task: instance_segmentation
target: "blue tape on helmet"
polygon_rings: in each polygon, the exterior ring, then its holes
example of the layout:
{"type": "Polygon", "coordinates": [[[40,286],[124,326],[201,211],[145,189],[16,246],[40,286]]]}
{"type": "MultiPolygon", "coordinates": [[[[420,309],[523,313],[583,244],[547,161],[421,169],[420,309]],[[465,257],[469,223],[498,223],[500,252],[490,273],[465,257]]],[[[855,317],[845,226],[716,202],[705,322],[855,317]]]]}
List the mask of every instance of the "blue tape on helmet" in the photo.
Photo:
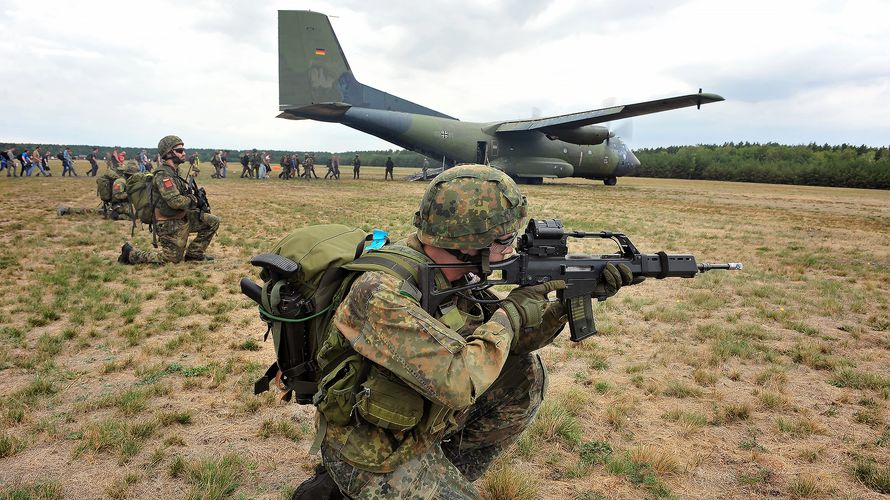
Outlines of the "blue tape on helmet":
{"type": "Polygon", "coordinates": [[[366,249],[378,249],[383,247],[388,240],[388,232],[378,229],[374,229],[372,233],[372,240],[366,249]]]}

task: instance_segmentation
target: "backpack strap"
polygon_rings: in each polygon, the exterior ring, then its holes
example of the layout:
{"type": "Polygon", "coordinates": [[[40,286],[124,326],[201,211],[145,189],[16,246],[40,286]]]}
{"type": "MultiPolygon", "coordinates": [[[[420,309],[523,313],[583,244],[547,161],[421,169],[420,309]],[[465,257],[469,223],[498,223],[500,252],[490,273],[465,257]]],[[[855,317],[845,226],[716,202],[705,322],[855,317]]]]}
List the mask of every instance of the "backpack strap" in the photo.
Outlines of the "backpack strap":
{"type": "MultiPolygon", "coordinates": [[[[419,287],[420,269],[431,261],[425,255],[407,246],[399,245],[390,245],[371,251],[342,267],[349,270],[362,272],[371,271],[382,272],[404,280],[399,292],[419,303],[421,299],[421,292],[419,287]]],[[[437,277],[444,281],[444,277],[440,272],[437,277]]],[[[440,283],[442,287],[447,287],[447,283],[440,283]]]]}

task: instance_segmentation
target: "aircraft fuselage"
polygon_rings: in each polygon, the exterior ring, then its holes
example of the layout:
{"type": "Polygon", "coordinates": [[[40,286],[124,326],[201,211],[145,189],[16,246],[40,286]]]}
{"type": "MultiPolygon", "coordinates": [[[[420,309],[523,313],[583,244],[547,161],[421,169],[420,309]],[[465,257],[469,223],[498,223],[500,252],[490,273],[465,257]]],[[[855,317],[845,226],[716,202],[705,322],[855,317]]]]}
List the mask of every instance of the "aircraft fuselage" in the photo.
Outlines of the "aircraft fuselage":
{"type": "Polygon", "coordinates": [[[462,163],[489,163],[516,177],[538,178],[549,177],[582,177],[592,179],[606,179],[627,175],[640,164],[632,152],[618,139],[595,145],[579,145],[551,139],[535,131],[502,134],[491,132],[498,123],[477,123],[409,113],[363,108],[352,106],[337,116],[304,116],[310,118],[338,122],[410,150],[420,153],[446,165],[462,163]]]}

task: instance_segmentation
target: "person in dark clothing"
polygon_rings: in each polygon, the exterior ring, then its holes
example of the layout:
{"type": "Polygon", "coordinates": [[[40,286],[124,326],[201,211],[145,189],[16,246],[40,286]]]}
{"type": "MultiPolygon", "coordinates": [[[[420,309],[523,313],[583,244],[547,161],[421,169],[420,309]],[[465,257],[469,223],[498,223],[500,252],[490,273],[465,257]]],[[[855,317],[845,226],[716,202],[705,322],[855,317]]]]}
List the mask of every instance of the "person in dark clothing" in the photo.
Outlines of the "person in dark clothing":
{"type": "Polygon", "coordinates": [[[393,175],[394,163],[391,158],[392,157],[388,157],[386,162],[385,165],[385,175],[384,180],[386,180],[388,176],[390,180],[394,180],[393,175]]]}
{"type": "Polygon", "coordinates": [[[242,165],[242,172],[240,176],[242,178],[252,178],[253,176],[252,171],[250,165],[250,156],[246,151],[240,158],[240,162],[242,165]]]}
{"type": "Polygon", "coordinates": [[[7,176],[10,176],[10,173],[11,168],[10,168],[13,164],[13,156],[9,154],[11,150],[2,150],[0,153],[0,171],[3,171],[5,169],[10,169],[10,170],[7,170],[7,176]]]}
{"type": "Polygon", "coordinates": [[[91,152],[87,156],[87,160],[89,161],[91,169],[86,172],[86,176],[91,176],[96,177],[98,170],[98,165],[97,161],[98,155],[98,148],[93,148],[91,152]]]}

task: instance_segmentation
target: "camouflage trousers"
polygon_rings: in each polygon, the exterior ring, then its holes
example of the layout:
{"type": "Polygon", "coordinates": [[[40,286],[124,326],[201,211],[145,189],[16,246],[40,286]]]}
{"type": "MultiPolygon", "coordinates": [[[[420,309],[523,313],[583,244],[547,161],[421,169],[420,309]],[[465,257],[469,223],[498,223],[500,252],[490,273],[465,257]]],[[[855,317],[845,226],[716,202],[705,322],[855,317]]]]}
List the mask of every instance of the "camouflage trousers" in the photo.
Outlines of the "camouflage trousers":
{"type": "Polygon", "coordinates": [[[116,220],[131,220],[131,215],[130,204],[125,202],[123,203],[113,203],[107,212],[102,208],[67,208],[66,214],[74,215],[95,214],[101,215],[109,219],[116,220]]]}
{"type": "Polygon", "coordinates": [[[179,220],[172,220],[158,221],[154,229],[158,244],[158,250],[145,251],[134,249],[129,253],[129,260],[131,264],[138,264],[149,263],[154,264],[177,263],[186,258],[202,259],[205,251],[219,227],[220,218],[211,214],[205,214],[192,209],[187,217],[179,220]],[[188,237],[190,233],[198,233],[189,245],[188,237]]]}
{"type": "Polygon", "coordinates": [[[343,493],[354,499],[478,499],[479,495],[472,483],[484,474],[493,461],[519,438],[521,434],[532,421],[543,399],[547,378],[543,363],[535,352],[527,355],[510,356],[501,374],[491,387],[460,417],[458,430],[438,444],[403,464],[391,473],[374,473],[359,469],[345,462],[330,447],[322,446],[322,455],[325,467],[343,493]]]}

